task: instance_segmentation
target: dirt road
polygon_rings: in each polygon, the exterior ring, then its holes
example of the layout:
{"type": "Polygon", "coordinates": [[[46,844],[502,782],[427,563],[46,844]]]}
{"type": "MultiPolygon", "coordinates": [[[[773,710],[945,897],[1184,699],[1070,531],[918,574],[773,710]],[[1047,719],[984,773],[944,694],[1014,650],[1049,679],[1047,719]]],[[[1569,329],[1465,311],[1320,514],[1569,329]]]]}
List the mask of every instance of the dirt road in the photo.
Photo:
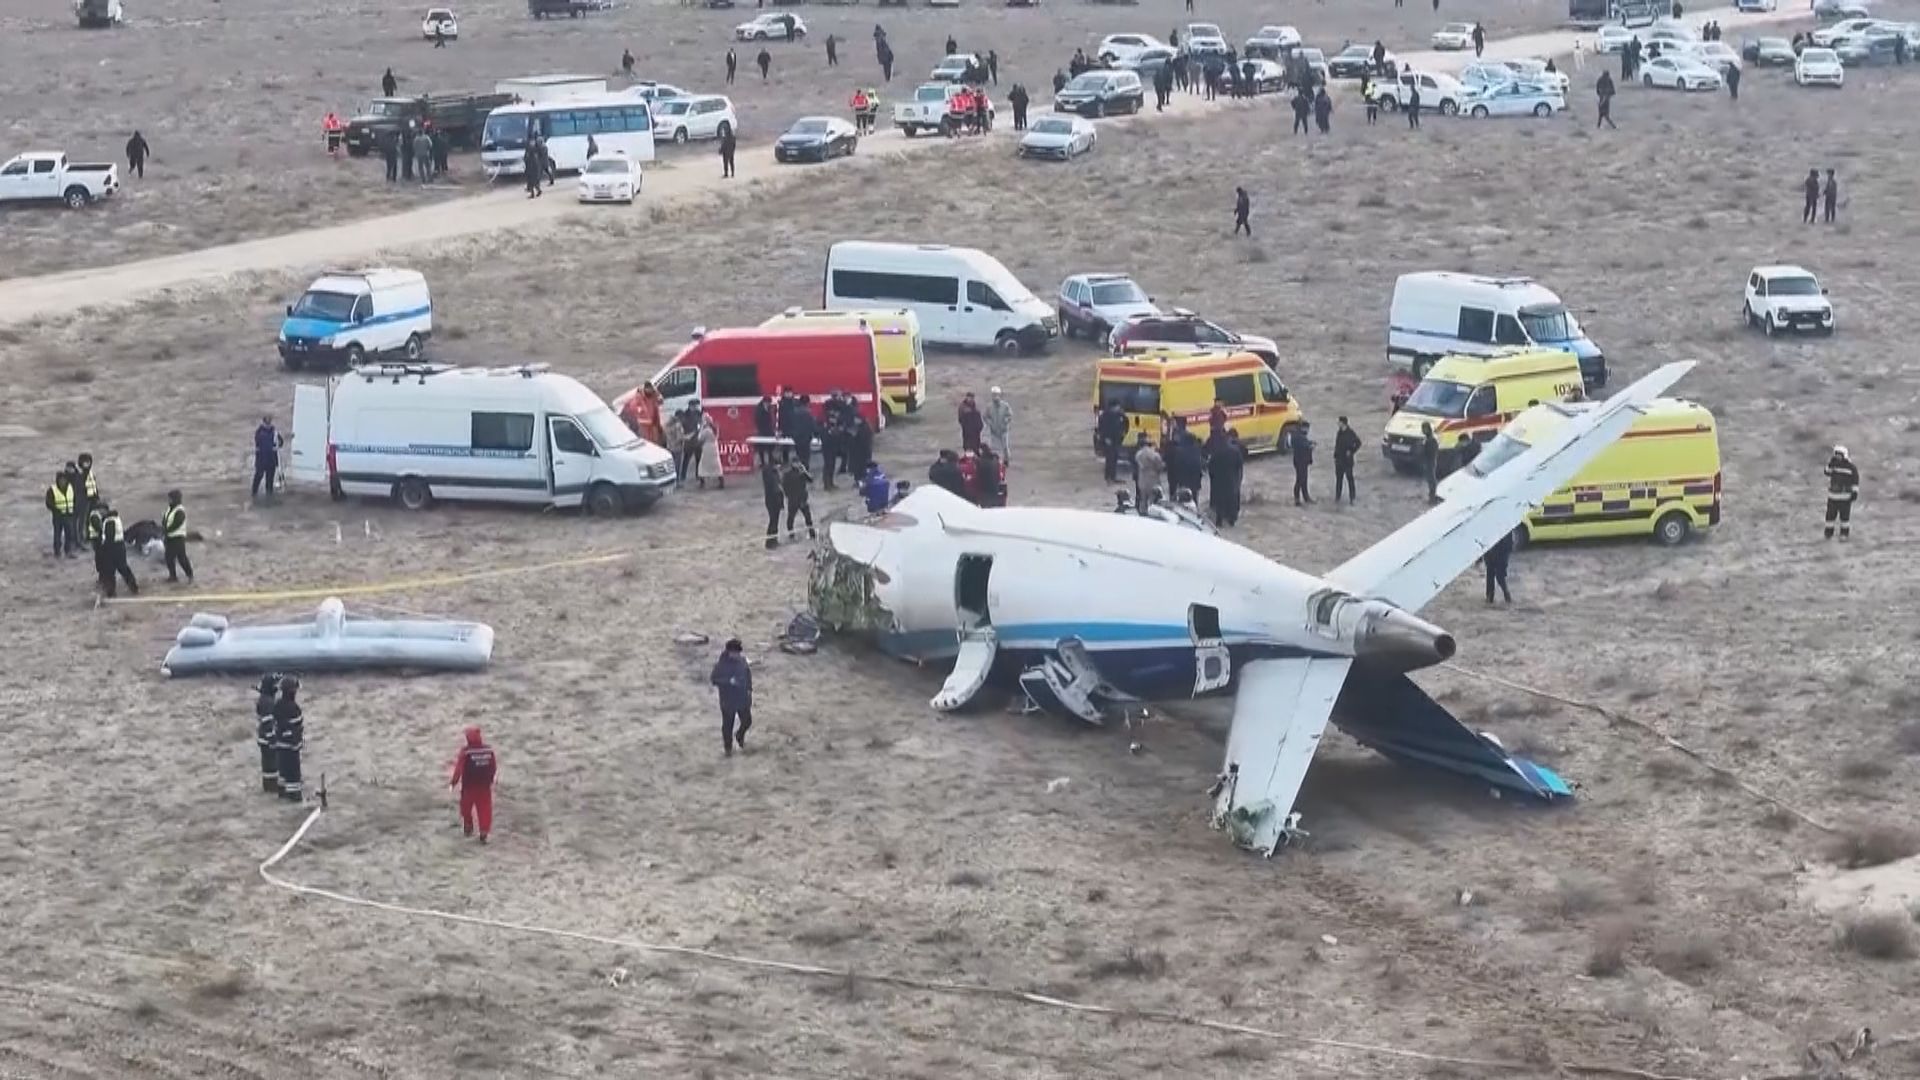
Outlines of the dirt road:
{"type": "MultiPolygon", "coordinates": [[[[520,190],[505,190],[401,213],[131,263],[0,282],[0,326],[133,302],[159,293],[252,273],[298,271],[367,261],[380,253],[418,248],[483,233],[532,228],[587,211],[573,201],[571,184],[556,184],[549,197],[530,201],[520,190]]],[[[708,165],[684,164],[648,172],[645,201],[654,205],[720,192],[724,184],[716,161],[708,165]]],[[[1566,55],[1585,34],[1568,30],[1490,41],[1486,53],[1491,58],[1566,55]]],[[[777,166],[762,147],[747,148],[738,162],[736,186],[792,184],[821,169],[777,166]]],[[[822,168],[867,167],[888,157],[943,145],[939,139],[908,140],[890,129],[864,139],[863,154],[822,168]]],[[[1800,17],[1798,10],[1743,15],[1723,8],[1694,13],[1687,20],[1695,26],[1713,19],[1734,29],[1800,17]]],[[[1455,71],[1472,58],[1470,53],[1402,53],[1403,65],[1455,71]]],[[[1217,106],[1192,95],[1179,95],[1164,116],[1180,116],[1217,106]]],[[[1011,124],[1004,122],[991,137],[1010,138],[1011,124]]],[[[1150,113],[1120,124],[1142,123],[1157,116],[1150,113]]],[[[1574,98],[1584,100],[1585,86],[1576,84],[1574,98]]],[[[1249,107],[1236,101],[1216,107],[1249,107]]]]}

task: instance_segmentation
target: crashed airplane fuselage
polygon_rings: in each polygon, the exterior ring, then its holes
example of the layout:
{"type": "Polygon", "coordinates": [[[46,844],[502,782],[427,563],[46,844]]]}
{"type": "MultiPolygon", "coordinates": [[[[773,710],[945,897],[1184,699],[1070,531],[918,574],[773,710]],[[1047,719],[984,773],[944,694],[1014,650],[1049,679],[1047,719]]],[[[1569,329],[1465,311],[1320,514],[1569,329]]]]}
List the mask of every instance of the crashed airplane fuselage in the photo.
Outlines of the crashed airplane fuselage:
{"type": "Polygon", "coordinates": [[[868,632],[884,651],[919,662],[952,660],[952,672],[931,704],[940,711],[963,707],[999,672],[1011,672],[1030,700],[1046,711],[1092,723],[1132,703],[1232,696],[1233,721],[1216,796],[1216,816],[1246,845],[1270,852],[1285,837],[1294,799],[1328,720],[1393,759],[1441,767],[1543,800],[1572,794],[1561,778],[1462,725],[1417,687],[1407,674],[1452,658],[1455,638],[1415,613],[1628,426],[1643,408],[1691,365],[1671,364],[1562,426],[1559,432],[1323,577],[1301,573],[1209,532],[1131,515],[1057,508],[980,508],[936,488],[922,488],[868,523],[834,523],[813,575],[815,609],[828,629],[868,632]]]}

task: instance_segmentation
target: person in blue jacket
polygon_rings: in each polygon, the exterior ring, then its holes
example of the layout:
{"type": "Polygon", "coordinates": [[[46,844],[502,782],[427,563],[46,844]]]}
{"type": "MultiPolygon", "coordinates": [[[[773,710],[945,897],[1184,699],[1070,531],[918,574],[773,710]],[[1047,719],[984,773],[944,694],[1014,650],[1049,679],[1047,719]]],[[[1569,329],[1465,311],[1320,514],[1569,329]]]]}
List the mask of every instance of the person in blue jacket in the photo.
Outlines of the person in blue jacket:
{"type": "Polygon", "coordinates": [[[891,481],[877,463],[869,463],[859,485],[859,490],[869,513],[875,514],[882,513],[888,508],[891,496],[891,481]]]}
{"type": "Polygon", "coordinates": [[[746,735],[752,724],[752,676],[740,639],[734,638],[727,642],[710,675],[710,682],[718,691],[722,720],[723,753],[731,758],[736,742],[743,751],[746,735]]]}

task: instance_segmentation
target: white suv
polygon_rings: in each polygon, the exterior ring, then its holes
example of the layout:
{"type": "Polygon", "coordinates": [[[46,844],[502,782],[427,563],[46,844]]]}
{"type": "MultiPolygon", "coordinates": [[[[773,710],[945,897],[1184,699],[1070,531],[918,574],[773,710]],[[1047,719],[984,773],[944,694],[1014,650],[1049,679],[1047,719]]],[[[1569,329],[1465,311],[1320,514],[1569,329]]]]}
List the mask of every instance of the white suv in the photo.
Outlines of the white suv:
{"type": "Polygon", "coordinates": [[[655,101],[652,105],[653,131],[655,140],[684,144],[690,140],[721,138],[737,129],[735,111],[729,99],[718,95],[692,95],[655,101]]]}
{"type": "Polygon", "coordinates": [[[1151,34],[1108,34],[1096,48],[1094,56],[1116,64],[1133,60],[1149,50],[1167,47],[1151,34]]]}
{"type": "Polygon", "coordinates": [[[1758,325],[1770,336],[1793,329],[1807,329],[1830,335],[1835,327],[1834,313],[1826,291],[1809,270],[1793,265],[1758,266],[1750,273],[1745,292],[1744,317],[1749,326],[1758,325]]]}

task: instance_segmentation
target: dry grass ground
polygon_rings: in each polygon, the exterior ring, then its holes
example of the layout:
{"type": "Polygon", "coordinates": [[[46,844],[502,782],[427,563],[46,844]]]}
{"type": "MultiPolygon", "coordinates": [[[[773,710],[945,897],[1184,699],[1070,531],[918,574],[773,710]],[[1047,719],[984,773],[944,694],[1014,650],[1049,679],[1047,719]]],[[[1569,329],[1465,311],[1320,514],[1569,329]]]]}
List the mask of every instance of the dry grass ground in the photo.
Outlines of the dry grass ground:
{"type": "MultiPolygon", "coordinates": [[[[611,73],[616,87],[621,49],[633,50],[641,77],[719,92],[733,27],[756,13],[752,3],[724,11],[643,0],[580,20],[531,20],[522,0],[477,0],[456,4],[462,37],[436,51],[418,32],[427,4],[384,0],[322,0],[292,7],[267,0],[147,0],[129,7],[130,23],[111,33],[78,30],[62,2],[0,0],[0,158],[22,149],[61,148],[80,159],[118,161],[130,131],[140,128],[155,148],[148,175],[78,221],[50,207],[0,213],[8,245],[0,277],[110,264],[385,213],[470,192],[485,181],[475,154],[456,157],[451,184],[388,186],[377,159],[329,161],[320,142],[320,119],[331,108],[347,116],[379,91],[381,72],[392,66],[403,94],[489,89],[501,78],[553,71],[611,73]]],[[[750,65],[759,47],[737,44],[741,77],[733,89],[749,154],[803,114],[842,113],[854,85],[879,79],[870,35],[876,22],[886,25],[898,61],[889,99],[908,92],[940,58],[946,38],[1002,57],[1002,89],[1017,79],[1046,97],[1052,75],[1080,47],[1090,48],[1106,33],[1130,30],[1164,35],[1185,18],[1176,7],[1107,7],[1078,3],[1012,11],[991,0],[970,0],[955,10],[809,6],[799,10],[813,33],[803,44],[771,43],[772,77],[765,85],[750,65]],[[830,33],[842,40],[840,69],[827,69],[823,41],[830,33]]],[[[1378,3],[1369,11],[1298,1],[1209,0],[1196,17],[1219,22],[1236,44],[1267,22],[1295,23],[1311,41],[1336,48],[1347,39],[1416,45],[1452,13],[1378,3]]],[[[1550,26],[1565,14],[1559,0],[1483,0],[1472,13],[1498,36],[1550,26]]],[[[710,146],[662,150],[667,159],[711,154],[710,146]]]]}
{"type": "MultiPolygon", "coordinates": [[[[249,688],[234,680],[161,681],[155,664],[189,607],[88,610],[85,570],[45,560],[38,494],[49,468],[90,448],[111,496],[146,517],[177,484],[212,540],[198,551],[203,590],[382,580],[626,547],[645,552],[622,564],[377,597],[380,604],[489,620],[500,634],[494,670],[473,678],[316,677],[308,682],[310,762],[336,800],[286,873],[345,891],[479,915],[880,971],[988,981],[1324,1036],[1529,1060],[1599,1058],[1700,1077],[1787,1074],[1807,1044],[1868,1024],[1884,1035],[1917,1029],[1914,965],[1794,900],[1793,871],[1830,845],[1636,734],[1441,672],[1422,679],[1464,716],[1538,753],[1584,786],[1576,807],[1528,812],[1329,740],[1300,800],[1313,844],[1270,863],[1242,856],[1206,828],[1201,792],[1220,760],[1218,723],[1159,720],[1132,757],[1124,735],[992,712],[934,719],[925,706],[940,677],[835,647],[806,659],[771,651],[770,634],[804,598],[804,553],[757,551],[754,492],[690,493],[618,524],[480,508],[415,515],[299,495],[262,512],[245,508],[242,455],[253,420],[290,400],[270,344],[285,279],[162,301],[122,315],[0,331],[0,423],[38,431],[0,443],[16,510],[1,523],[0,599],[14,628],[0,685],[0,1075],[1240,1076],[1428,1077],[1465,1071],[831,981],[810,983],[294,900],[253,875],[299,817],[253,792],[249,688]],[[722,761],[701,650],[672,644],[680,630],[746,637],[763,692],[753,754],[722,761]],[[460,843],[442,772],[464,723],[484,723],[503,756],[498,835],[489,849],[460,843]]],[[[1729,516],[1714,536],[1672,552],[1633,542],[1530,550],[1515,559],[1515,609],[1486,610],[1467,581],[1428,612],[1462,638],[1465,665],[1632,712],[1823,820],[1901,826],[1917,811],[1908,668],[1920,615],[1911,551],[1920,540],[1919,391],[1905,332],[1920,220],[1911,199],[1913,75],[1873,71],[1837,95],[1795,93],[1779,75],[1749,77],[1741,103],[1627,91],[1617,133],[1589,134],[1590,114],[1539,123],[1363,127],[1347,112],[1331,140],[1289,140],[1270,105],[1183,125],[1111,128],[1097,156],[1070,168],[1029,168],[977,147],[839,173],[775,195],[753,190],[653,218],[645,209],[424,255],[454,361],[549,361],[611,395],[653,370],[693,324],[734,325],[816,297],[823,251],[838,237],[935,239],[987,247],[1042,293],[1075,269],[1126,268],[1158,295],[1283,341],[1289,380],[1323,428],[1342,412],[1371,434],[1383,419],[1382,330],[1392,275],[1425,266],[1536,274],[1565,294],[1626,379],[1672,357],[1702,361],[1683,389],[1720,415],[1729,516]],[[1739,282],[1751,264],[1804,261],[1833,288],[1843,330],[1832,340],[1770,342],[1739,327],[1739,282]],[[1849,445],[1867,477],[1856,540],[1845,548],[1818,540],[1819,467],[1832,442],[1849,445]],[[1850,197],[1837,228],[1800,227],[1795,177],[1813,164],[1837,166],[1850,197]],[[1254,191],[1256,241],[1226,240],[1233,184],[1254,191]]],[[[885,434],[880,455],[895,474],[920,476],[963,390],[1002,385],[1017,407],[1014,500],[1107,503],[1086,445],[1092,354],[1066,347],[1044,360],[934,356],[935,408],[885,434]]],[[[1328,567],[1419,512],[1418,494],[1369,455],[1358,508],[1293,510],[1275,464],[1256,465],[1241,540],[1302,568],[1328,567]]],[[[1919,1061],[1894,1048],[1852,1075],[1912,1076],[1919,1061]]]]}

